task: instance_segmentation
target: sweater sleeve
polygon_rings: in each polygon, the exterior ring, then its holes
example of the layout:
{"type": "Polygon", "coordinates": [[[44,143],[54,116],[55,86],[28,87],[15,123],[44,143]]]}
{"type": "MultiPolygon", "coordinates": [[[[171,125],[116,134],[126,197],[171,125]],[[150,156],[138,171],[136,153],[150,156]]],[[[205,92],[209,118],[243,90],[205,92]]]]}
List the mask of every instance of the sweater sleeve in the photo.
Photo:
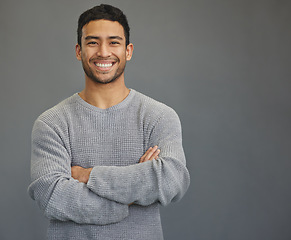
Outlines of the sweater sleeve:
{"type": "Polygon", "coordinates": [[[28,188],[28,192],[32,199],[36,201],[40,208],[49,219],[55,219],[63,221],[73,221],[80,224],[90,224],[103,225],[118,222],[128,216],[128,206],[114,201],[109,200],[99,196],[88,189],[85,184],[79,182],[71,177],[71,158],[69,153],[59,134],[41,120],[37,120],[34,125],[32,133],[31,173],[32,182],[28,188]]]}
{"type": "Polygon", "coordinates": [[[134,203],[140,205],[146,206],[159,201],[162,205],[166,205],[173,201],[177,201],[182,198],[189,186],[190,182],[190,178],[189,173],[186,167],[186,162],[182,144],[181,124],[177,114],[171,109],[167,113],[162,116],[152,129],[149,141],[149,146],[158,145],[161,151],[157,160],[155,160],[128,166],[97,166],[93,168],[88,182],[87,187],[97,194],[108,199],[116,201],[125,204],[134,203]]]}

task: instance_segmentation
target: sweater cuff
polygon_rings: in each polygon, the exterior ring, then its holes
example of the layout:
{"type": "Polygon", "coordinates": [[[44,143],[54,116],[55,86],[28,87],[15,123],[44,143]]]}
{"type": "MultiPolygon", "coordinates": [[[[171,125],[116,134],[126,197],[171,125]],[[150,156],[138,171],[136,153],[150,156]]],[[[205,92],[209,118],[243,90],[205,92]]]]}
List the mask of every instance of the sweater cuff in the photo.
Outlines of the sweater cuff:
{"type": "MultiPolygon", "coordinates": [[[[87,187],[93,192],[98,195],[98,190],[100,189],[100,185],[101,185],[103,184],[99,182],[96,176],[98,169],[97,171],[96,167],[93,167],[93,168],[89,176],[88,182],[87,183],[87,187]]],[[[99,168],[101,167],[99,166],[98,166],[99,168]]]]}

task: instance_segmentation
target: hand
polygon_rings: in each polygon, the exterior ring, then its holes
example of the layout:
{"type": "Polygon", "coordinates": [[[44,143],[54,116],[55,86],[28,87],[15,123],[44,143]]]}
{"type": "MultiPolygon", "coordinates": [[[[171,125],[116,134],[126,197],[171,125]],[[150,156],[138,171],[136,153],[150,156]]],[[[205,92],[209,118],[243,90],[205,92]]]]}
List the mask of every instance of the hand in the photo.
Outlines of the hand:
{"type": "Polygon", "coordinates": [[[153,146],[155,147],[150,147],[140,159],[139,163],[142,163],[148,161],[156,159],[155,160],[158,158],[160,151],[158,148],[158,146],[153,146]]]}
{"type": "Polygon", "coordinates": [[[92,170],[92,168],[85,168],[78,166],[74,166],[72,167],[71,168],[71,175],[72,177],[80,182],[82,182],[86,184],[87,184],[87,183],[89,179],[90,174],[92,170]]]}

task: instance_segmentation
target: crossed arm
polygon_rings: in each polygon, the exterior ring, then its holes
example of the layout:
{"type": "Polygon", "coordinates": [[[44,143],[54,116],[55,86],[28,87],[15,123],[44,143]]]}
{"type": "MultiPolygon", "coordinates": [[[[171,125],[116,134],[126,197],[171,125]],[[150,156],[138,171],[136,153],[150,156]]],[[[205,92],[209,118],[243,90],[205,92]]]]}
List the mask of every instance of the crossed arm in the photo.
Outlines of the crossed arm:
{"type": "Polygon", "coordinates": [[[32,182],[28,188],[28,192],[32,199],[35,200],[46,217],[50,219],[64,221],[72,221],[81,224],[92,224],[101,225],[119,222],[129,215],[128,205],[109,200],[94,193],[83,183],[76,180],[71,177],[71,157],[63,141],[58,133],[51,127],[41,120],[37,120],[34,125],[32,133],[31,173],[32,182]]]}
{"type": "MultiPolygon", "coordinates": [[[[71,175],[72,177],[80,182],[87,184],[88,180],[89,180],[90,174],[93,168],[84,168],[80,166],[72,166],[71,169],[71,175]]],[[[160,149],[158,149],[158,146],[153,146],[155,147],[150,147],[141,158],[140,157],[139,163],[143,163],[144,162],[153,160],[158,158],[160,151],[160,149]]]]}

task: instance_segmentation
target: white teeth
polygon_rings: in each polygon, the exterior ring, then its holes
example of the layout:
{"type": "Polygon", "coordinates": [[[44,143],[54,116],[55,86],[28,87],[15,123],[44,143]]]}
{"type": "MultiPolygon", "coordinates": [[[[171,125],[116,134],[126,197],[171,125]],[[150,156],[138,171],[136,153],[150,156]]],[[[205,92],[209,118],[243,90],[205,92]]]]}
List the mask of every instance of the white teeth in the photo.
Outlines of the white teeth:
{"type": "Polygon", "coordinates": [[[112,66],[112,63],[104,64],[100,63],[96,63],[94,64],[98,67],[105,68],[107,68],[112,66]]]}

